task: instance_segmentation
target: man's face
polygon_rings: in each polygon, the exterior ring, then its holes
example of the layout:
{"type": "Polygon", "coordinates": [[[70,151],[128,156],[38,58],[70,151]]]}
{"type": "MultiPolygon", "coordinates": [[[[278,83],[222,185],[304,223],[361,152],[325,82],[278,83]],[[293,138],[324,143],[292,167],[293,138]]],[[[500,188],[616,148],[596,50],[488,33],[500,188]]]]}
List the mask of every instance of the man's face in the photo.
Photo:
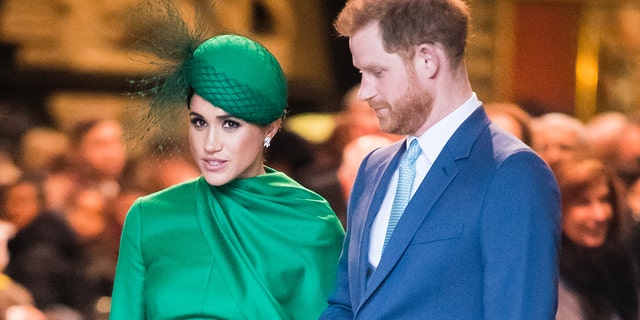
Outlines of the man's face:
{"type": "Polygon", "coordinates": [[[359,97],[362,101],[367,101],[370,107],[374,109],[378,118],[381,130],[390,133],[403,135],[416,134],[425,122],[432,108],[432,96],[425,86],[421,83],[415,67],[412,63],[405,60],[398,54],[386,52],[383,45],[378,22],[369,24],[358,31],[350,38],[350,46],[354,66],[359,69],[362,75],[359,97]]]}

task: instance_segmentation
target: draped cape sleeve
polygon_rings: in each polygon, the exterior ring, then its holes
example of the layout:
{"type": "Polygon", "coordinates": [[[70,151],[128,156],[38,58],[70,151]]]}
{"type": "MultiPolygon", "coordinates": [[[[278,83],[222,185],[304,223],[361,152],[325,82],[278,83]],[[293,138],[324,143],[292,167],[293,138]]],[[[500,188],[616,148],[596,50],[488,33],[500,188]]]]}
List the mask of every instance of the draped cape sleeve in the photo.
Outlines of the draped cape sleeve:
{"type": "Polygon", "coordinates": [[[303,187],[282,173],[267,168],[267,173],[253,178],[235,180],[222,186],[210,186],[203,177],[138,200],[131,209],[124,228],[112,305],[112,319],[123,319],[118,316],[137,315],[126,319],[142,319],[146,318],[173,319],[181,317],[247,319],[316,319],[327,306],[327,298],[333,288],[338,257],[344,233],[339,221],[325,200],[315,193],[303,187]]]}
{"type": "Polygon", "coordinates": [[[255,314],[247,317],[257,319],[290,319],[317,318],[327,305],[320,297],[327,297],[332,289],[342,237],[342,230],[336,217],[325,200],[294,182],[282,173],[274,172],[254,178],[237,180],[220,187],[209,186],[203,178],[199,180],[199,198],[196,202],[203,232],[213,252],[227,262],[219,265],[222,278],[236,289],[231,291],[236,301],[256,307],[255,314]]]}

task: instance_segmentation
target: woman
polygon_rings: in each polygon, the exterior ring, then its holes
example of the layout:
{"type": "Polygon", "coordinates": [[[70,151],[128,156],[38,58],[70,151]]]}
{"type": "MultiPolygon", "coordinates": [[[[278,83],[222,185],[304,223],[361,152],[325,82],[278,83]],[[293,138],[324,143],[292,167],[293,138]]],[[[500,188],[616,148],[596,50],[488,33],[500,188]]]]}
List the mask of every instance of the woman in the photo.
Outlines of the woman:
{"type": "Polygon", "coordinates": [[[181,39],[173,44],[157,45],[157,41],[148,41],[156,47],[171,48],[169,55],[181,46],[180,53],[187,53],[178,66],[159,83],[151,104],[153,116],[165,117],[177,108],[170,103],[177,96],[188,105],[178,108],[189,115],[189,143],[194,160],[201,172],[200,177],[138,199],[129,210],[123,229],[111,307],[111,319],[316,319],[327,305],[327,297],[332,289],[344,232],[337,217],[323,198],[294,181],[286,175],[264,165],[264,151],[280,128],[287,101],[286,79],[278,62],[272,54],[260,44],[239,35],[218,35],[201,43],[186,31],[182,37],[159,37],[158,41],[181,39]]]}
{"type": "Polygon", "coordinates": [[[279,129],[286,105],[287,91],[284,75],[276,59],[260,44],[238,35],[222,35],[211,38],[200,44],[184,66],[185,81],[188,85],[189,140],[193,157],[202,173],[200,177],[137,200],[130,209],[123,230],[111,310],[111,319],[316,319],[326,306],[326,299],[332,288],[343,235],[340,223],[326,201],[315,193],[304,188],[284,174],[263,165],[263,152],[279,129]]]}
{"type": "Polygon", "coordinates": [[[559,303],[556,319],[638,319],[638,277],[627,244],[631,225],[628,212],[624,207],[624,201],[616,179],[598,159],[577,159],[559,163],[554,169],[562,194],[562,243],[560,259],[560,272],[559,303]]]}

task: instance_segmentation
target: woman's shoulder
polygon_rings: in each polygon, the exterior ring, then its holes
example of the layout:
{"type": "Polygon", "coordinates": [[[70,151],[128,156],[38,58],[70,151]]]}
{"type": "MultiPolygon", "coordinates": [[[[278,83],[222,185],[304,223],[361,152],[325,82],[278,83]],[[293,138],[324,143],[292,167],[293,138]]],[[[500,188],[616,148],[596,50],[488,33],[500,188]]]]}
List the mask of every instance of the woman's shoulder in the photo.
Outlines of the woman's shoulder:
{"type": "Polygon", "coordinates": [[[150,194],[141,198],[142,199],[152,200],[154,199],[174,196],[176,195],[180,195],[186,192],[192,192],[196,185],[199,178],[195,178],[169,187],[159,191],[150,194]]]}
{"type": "Polygon", "coordinates": [[[151,207],[173,207],[180,206],[186,203],[192,203],[196,193],[195,190],[198,178],[197,178],[170,187],[142,197],[137,200],[134,204],[134,206],[151,207]]]}
{"type": "Polygon", "coordinates": [[[569,287],[563,279],[560,279],[558,286],[558,304],[556,316],[556,319],[560,320],[565,319],[580,319],[583,317],[580,304],[580,300],[578,294],[569,287]]]}

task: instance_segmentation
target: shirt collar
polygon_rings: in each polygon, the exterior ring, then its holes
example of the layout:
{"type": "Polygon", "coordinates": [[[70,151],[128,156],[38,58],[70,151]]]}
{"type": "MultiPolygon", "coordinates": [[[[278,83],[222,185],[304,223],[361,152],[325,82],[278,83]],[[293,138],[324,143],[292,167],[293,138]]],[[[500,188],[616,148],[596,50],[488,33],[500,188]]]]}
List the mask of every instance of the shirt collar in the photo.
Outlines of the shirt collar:
{"type": "Polygon", "coordinates": [[[477,97],[475,91],[470,98],[463,104],[438,122],[419,137],[409,136],[408,139],[407,147],[413,139],[417,138],[423,153],[432,164],[435,161],[447,142],[458,128],[481,104],[477,97]]]}

